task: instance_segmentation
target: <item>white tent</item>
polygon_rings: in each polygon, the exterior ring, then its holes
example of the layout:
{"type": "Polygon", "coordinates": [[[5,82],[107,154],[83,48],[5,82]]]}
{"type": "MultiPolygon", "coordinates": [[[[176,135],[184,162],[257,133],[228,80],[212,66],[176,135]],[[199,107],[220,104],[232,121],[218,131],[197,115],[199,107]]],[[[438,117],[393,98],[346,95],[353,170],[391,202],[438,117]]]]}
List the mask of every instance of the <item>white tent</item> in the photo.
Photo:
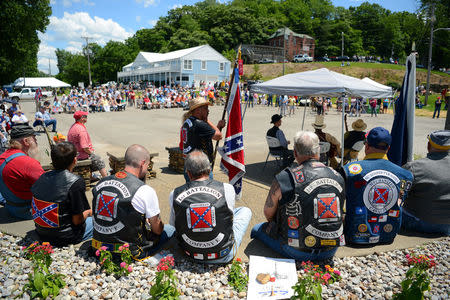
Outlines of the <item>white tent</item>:
{"type": "Polygon", "coordinates": [[[362,79],[362,81],[366,82],[380,88],[381,89],[385,89],[386,91],[391,93],[391,96],[388,97],[393,97],[393,92],[391,87],[389,86],[384,85],[377,82],[367,77],[366,77],[362,79]]]}
{"type": "MultiPolygon", "coordinates": [[[[328,96],[332,97],[349,96],[368,98],[383,98],[392,96],[392,90],[380,87],[380,84],[375,85],[366,81],[331,71],[325,68],[286,75],[258,84],[251,85],[252,92],[281,95],[304,96],[328,96]]],[[[344,154],[344,109],[342,109],[341,151],[344,154]]],[[[305,119],[306,105],[303,117],[303,124],[305,119]]],[[[343,160],[340,161],[342,166],[343,160]]]]}
{"type": "Polygon", "coordinates": [[[340,96],[344,93],[349,96],[368,98],[380,98],[392,96],[392,90],[389,86],[388,89],[367,82],[350,76],[345,75],[324,68],[315,70],[285,75],[263,83],[251,85],[252,92],[266,93],[282,95],[305,96],[340,96]]]}
{"type": "Polygon", "coordinates": [[[64,82],[53,77],[21,77],[14,81],[13,86],[16,87],[46,87],[55,88],[66,87],[70,87],[70,84],[68,84],[64,82]]]}

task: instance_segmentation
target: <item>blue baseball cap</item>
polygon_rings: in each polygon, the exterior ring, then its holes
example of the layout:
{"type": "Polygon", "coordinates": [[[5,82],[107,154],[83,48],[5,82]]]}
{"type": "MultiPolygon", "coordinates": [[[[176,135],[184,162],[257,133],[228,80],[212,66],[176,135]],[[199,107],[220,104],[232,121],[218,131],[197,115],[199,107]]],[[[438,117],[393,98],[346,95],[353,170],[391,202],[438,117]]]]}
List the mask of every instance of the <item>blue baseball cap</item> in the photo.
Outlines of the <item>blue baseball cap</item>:
{"type": "Polygon", "coordinates": [[[392,139],[391,135],[390,135],[389,131],[382,127],[376,127],[371,130],[370,130],[366,136],[366,141],[369,146],[382,150],[387,150],[390,145],[391,145],[392,139]]]}

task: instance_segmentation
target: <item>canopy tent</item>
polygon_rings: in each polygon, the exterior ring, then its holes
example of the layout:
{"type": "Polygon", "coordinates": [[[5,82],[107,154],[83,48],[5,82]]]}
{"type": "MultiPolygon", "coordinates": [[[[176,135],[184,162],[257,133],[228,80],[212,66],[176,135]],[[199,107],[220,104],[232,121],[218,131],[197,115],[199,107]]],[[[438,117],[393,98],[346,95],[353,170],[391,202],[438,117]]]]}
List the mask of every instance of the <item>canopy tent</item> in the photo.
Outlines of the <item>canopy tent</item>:
{"type": "Polygon", "coordinates": [[[386,91],[391,93],[391,96],[388,97],[393,97],[393,92],[391,87],[381,84],[367,77],[363,78],[362,81],[364,81],[375,86],[380,88],[381,89],[385,89],[386,91]]]}
{"type": "Polygon", "coordinates": [[[286,75],[262,83],[251,85],[252,92],[283,95],[302,96],[324,96],[333,97],[340,96],[344,93],[349,96],[368,98],[380,98],[392,96],[392,88],[386,89],[356,78],[331,71],[325,68],[286,75]]]}
{"type": "MultiPolygon", "coordinates": [[[[252,85],[251,92],[282,95],[301,96],[311,97],[309,96],[324,96],[331,97],[350,96],[366,98],[377,98],[392,97],[392,90],[380,87],[378,83],[376,85],[356,78],[331,71],[325,68],[320,69],[290,74],[273,79],[266,82],[252,85]]],[[[344,151],[344,116],[345,110],[342,109],[341,151],[343,156],[344,151]]],[[[303,117],[303,125],[305,119],[306,105],[303,117]]],[[[344,163],[342,158],[341,165],[344,163]]]]}
{"type": "Polygon", "coordinates": [[[64,82],[53,77],[21,77],[14,81],[13,86],[16,87],[48,87],[55,88],[66,87],[70,87],[70,84],[68,84],[64,82]]]}

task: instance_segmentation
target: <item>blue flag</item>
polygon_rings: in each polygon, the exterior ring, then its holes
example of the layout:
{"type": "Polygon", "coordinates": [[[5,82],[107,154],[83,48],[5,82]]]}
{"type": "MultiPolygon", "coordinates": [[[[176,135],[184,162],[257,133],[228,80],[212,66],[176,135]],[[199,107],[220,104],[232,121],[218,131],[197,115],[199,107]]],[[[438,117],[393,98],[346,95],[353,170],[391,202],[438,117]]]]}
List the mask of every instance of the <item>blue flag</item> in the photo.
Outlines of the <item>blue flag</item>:
{"type": "Polygon", "coordinates": [[[415,112],[416,74],[416,59],[415,54],[411,54],[407,59],[406,66],[406,70],[399,98],[395,101],[395,115],[391,132],[392,137],[392,141],[390,149],[388,153],[388,157],[390,161],[400,166],[413,159],[414,120],[415,112]]]}

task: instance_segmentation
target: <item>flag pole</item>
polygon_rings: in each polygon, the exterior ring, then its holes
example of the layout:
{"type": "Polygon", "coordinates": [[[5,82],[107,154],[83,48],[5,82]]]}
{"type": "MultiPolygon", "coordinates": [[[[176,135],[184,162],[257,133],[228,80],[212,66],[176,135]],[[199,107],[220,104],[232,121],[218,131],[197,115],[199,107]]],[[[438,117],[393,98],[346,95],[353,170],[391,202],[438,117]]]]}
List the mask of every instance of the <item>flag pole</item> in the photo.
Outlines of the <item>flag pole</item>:
{"type": "MultiPolygon", "coordinates": [[[[229,102],[229,98],[231,93],[231,89],[235,75],[235,71],[237,63],[237,62],[241,57],[241,44],[238,49],[238,50],[235,61],[234,61],[232,74],[230,78],[230,84],[227,93],[226,101],[224,107],[221,120],[225,118],[227,107],[229,102]]],[[[214,169],[215,161],[217,153],[219,142],[217,139],[213,155],[213,159],[211,167],[211,173],[214,169]]]]}

